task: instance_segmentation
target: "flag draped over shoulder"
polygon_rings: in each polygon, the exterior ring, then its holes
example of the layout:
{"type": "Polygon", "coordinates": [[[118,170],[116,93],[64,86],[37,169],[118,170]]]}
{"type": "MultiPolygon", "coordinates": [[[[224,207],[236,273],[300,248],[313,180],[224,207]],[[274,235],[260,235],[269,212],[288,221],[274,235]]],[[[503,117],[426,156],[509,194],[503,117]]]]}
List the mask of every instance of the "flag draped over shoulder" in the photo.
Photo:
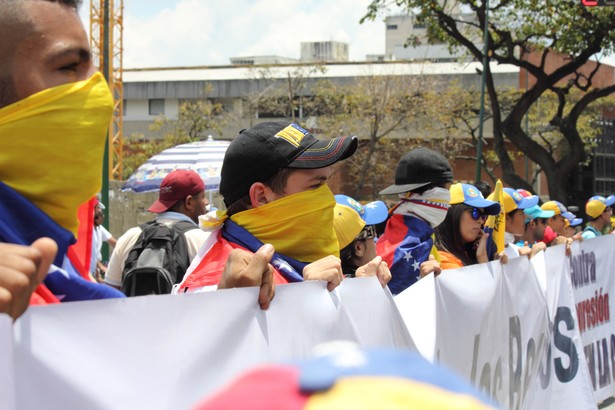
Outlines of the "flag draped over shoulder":
{"type": "Polygon", "coordinates": [[[384,234],[379,239],[376,246],[377,252],[389,266],[392,276],[388,286],[393,294],[399,294],[418,280],[420,273],[420,264],[429,259],[430,252],[432,252],[433,241],[432,236],[433,230],[427,222],[410,215],[394,214],[389,220],[384,234]]]}
{"type": "Polygon", "coordinates": [[[500,213],[497,215],[489,215],[485,223],[484,232],[490,234],[490,239],[487,243],[487,252],[491,261],[494,257],[494,255],[503,251],[504,247],[505,219],[505,210],[503,202],[503,187],[500,179],[498,179],[494,188],[492,200],[500,204],[500,213]]]}
{"type": "Polygon", "coordinates": [[[79,221],[79,226],[77,234],[77,241],[68,248],[67,256],[77,272],[86,280],[90,280],[89,269],[92,250],[92,241],[94,218],[94,211],[97,200],[94,196],[88,201],[84,203],[79,207],[77,216],[79,221]]]}

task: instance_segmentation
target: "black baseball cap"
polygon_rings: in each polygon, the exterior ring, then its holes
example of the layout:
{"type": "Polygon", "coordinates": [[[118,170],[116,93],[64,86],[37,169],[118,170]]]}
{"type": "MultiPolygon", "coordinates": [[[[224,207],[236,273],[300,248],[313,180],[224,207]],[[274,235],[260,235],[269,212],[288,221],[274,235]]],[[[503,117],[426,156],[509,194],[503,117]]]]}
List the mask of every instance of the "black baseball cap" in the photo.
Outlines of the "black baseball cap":
{"type": "Polygon", "coordinates": [[[253,183],[265,181],[283,168],[313,169],[326,167],[340,160],[350,157],[355,151],[358,144],[357,136],[340,137],[329,140],[319,140],[306,130],[294,123],[282,122],[263,122],[249,129],[242,130],[229,146],[226,151],[221,171],[220,191],[227,207],[248,193],[250,187],[253,183]]]}
{"type": "Polygon", "coordinates": [[[431,184],[444,184],[453,180],[453,175],[451,167],[445,157],[436,151],[424,147],[420,147],[412,150],[405,154],[400,160],[397,165],[395,175],[395,183],[378,193],[383,195],[404,193],[431,184]]]}

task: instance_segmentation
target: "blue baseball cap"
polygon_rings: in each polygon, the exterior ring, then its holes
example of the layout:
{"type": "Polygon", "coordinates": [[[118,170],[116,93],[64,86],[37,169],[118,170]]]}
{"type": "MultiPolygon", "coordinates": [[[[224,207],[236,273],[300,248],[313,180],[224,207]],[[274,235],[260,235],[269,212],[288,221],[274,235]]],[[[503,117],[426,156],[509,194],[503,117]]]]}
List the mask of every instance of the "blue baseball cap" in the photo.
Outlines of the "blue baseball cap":
{"type": "Polygon", "coordinates": [[[587,202],[585,208],[586,214],[592,218],[596,218],[605,211],[606,207],[612,207],[615,202],[615,196],[612,195],[607,198],[598,195],[590,198],[587,202]]]}
{"type": "MultiPolygon", "coordinates": [[[[574,227],[579,225],[582,224],[583,220],[582,218],[577,218],[576,215],[570,213],[572,216],[572,218],[567,218],[568,221],[571,227],[574,227]]],[[[568,211],[567,213],[569,213],[568,211]]]]}
{"type": "MultiPolygon", "coordinates": [[[[538,196],[533,196],[525,197],[516,190],[512,188],[503,188],[503,204],[505,213],[508,213],[518,209],[524,210],[532,207],[537,205],[539,200],[538,196]]],[[[492,193],[488,198],[493,200],[494,194],[492,193]]]]}
{"type": "Polygon", "coordinates": [[[461,183],[457,183],[450,186],[450,194],[451,198],[449,203],[452,205],[462,203],[473,207],[486,209],[485,210],[488,215],[496,215],[500,213],[501,207],[499,203],[484,198],[481,192],[474,186],[470,184],[461,183]]]}
{"type": "Polygon", "coordinates": [[[526,216],[526,218],[525,222],[528,223],[532,220],[539,218],[549,218],[553,216],[554,216],[554,211],[545,210],[541,209],[538,205],[534,205],[533,207],[527,208],[523,210],[526,216]]]}
{"type": "Polygon", "coordinates": [[[345,195],[339,194],[335,196],[336,202],[354,209],[365,222],[366,225],[374,225],[382,222],[386,220],[388,215],[388,209],[386,205],[383,201],[377,201],[371,202],[365,205],[361,205],[357,200],[345,195]]]}
{"type": "Polygon", "coordinates": [[[553,211],[555,215],[561,215],[565,218],[569,220],[576,218],[574,214],[568,211],[566,207],[560,202],[554,200],[548,201],[541,205],[541,209],[553,211]]]}

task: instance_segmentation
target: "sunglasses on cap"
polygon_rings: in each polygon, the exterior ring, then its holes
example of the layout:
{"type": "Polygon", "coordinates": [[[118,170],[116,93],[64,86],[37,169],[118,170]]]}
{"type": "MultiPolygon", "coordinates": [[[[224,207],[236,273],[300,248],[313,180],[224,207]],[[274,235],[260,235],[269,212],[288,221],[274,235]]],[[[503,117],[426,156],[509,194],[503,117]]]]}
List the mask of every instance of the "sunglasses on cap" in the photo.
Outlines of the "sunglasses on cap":
{"type": "Polygon", "coordinates": [[[483,209],[477,208],[472,208],[471,211],[471,215],[474,220],[485,219],[487,216],[483,209]]]}
{"type": "Polygon", "coordinates": [[[361,240],[372,239],[376,237],[376,230],[374,225],[366,225],[357,237],[357,240],[361,240]]]}

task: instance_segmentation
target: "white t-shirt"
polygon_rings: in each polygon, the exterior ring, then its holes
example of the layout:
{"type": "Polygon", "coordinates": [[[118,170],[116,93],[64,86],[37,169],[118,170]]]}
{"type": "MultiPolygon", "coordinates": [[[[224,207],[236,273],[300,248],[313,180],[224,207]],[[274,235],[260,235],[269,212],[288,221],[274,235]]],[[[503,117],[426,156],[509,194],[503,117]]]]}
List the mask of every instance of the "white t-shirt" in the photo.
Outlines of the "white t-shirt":
{"type": "MultiPolygon", "coordinates": [[[[141,233],[140,227],[134,227],[125,232],[118,240],[111,256],[105,277],[104,282],[117,287],[121,286],[123,269],[130,250],[133,248],[141,233]]],[[[185,232],[185,236],[187,244],[190,261],[195,257],[198,251],[209,235],[209,233],[197,228],[185,232]]],[[[166,212],[158,216],[157,221],[169,225],[180,220],[190,220],[186,217],[180,217],[175,215],[182,215],[172,212],[166,212]]]]}
{"type": "Polygon", "coordinates": [[[94,273],[96,269],[97,262],[102,260],[102,244],[112,238],[112,234],[102,225],[99,225],[94,227],[92,234],[92,247],[90,269],[90,273],[94,273]]]}

